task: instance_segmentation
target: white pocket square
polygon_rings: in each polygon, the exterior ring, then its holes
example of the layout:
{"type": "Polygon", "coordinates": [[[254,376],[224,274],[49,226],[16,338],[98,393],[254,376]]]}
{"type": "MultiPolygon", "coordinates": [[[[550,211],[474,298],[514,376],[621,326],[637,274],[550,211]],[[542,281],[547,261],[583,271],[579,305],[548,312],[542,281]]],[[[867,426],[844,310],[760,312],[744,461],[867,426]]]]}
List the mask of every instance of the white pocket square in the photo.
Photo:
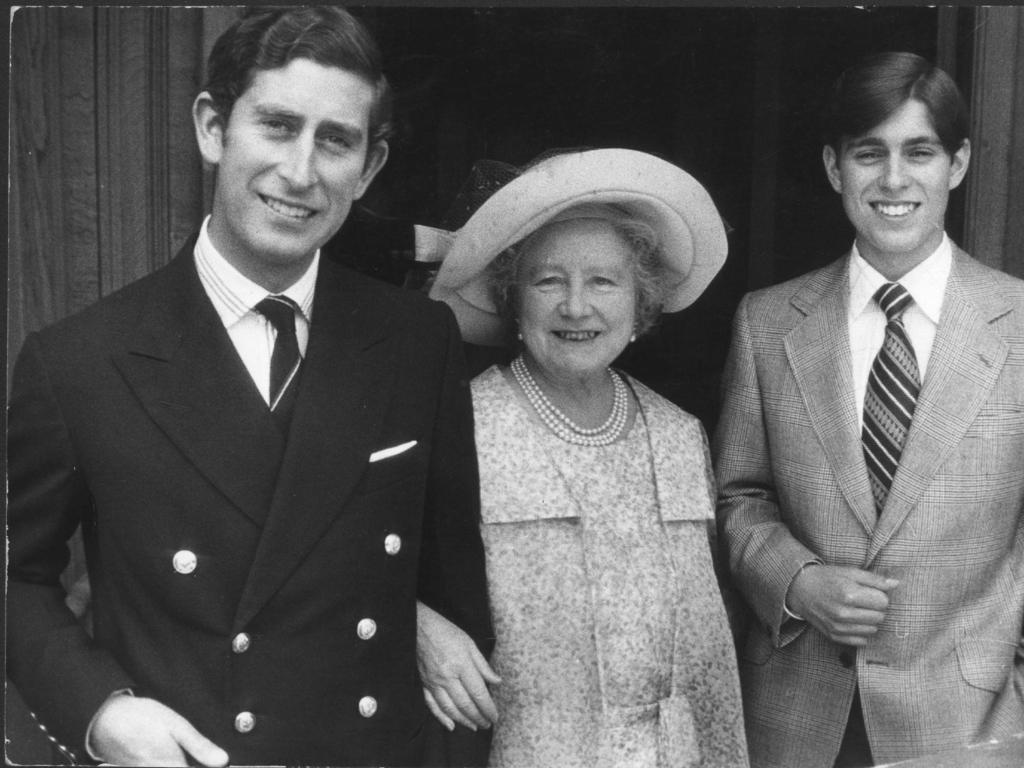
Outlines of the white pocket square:
{"type": "Polygon", "coordinates": [[[395,446],[379,450],[372,453],[369,458],[369,462],[372,463],[398,455],[412,448],[418,443],[415,439],[395,446]]]}

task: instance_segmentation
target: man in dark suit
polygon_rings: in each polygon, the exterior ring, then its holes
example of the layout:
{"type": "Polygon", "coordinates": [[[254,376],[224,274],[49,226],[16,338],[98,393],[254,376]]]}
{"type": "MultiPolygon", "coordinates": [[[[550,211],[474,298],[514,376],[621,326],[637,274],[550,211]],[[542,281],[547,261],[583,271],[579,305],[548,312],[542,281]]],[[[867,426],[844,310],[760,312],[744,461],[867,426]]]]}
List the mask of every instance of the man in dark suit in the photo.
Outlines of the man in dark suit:
{"type": "Polygon", "coordinates": [[[950,76],[913,53],[871,55],[848,70],[836,84],[827,116],[824,167],[857,234],[849,255],[813,273],[746,296],[737,312],[715,447],[719,489],[718,513],[734,579],[756,615],[741,649],[741,678],[751,762],[759,768],[864,766],[953,751],[966,745],[1024,730],[1024,282],[983,265],[959,249],[943,232],[949,193],[964,180],[970,157],[966,106],[950,76]]]}
{"type": "Polygon", "coordinates": [[[312,8],[249,13],[220,38],[210,56],[207,83],[192,110],[201,154],[218,171],[211,216],[170,265],[27,339],[16,366],[9,418],[9,505],[8,672],[65,756],[136,765],[256,763],[417,764],[430,726],[416,667],[416,609],[418,599],[468,631],[483,648],[491,635],[478,524],[478,489],[470,402],[455,322],[445,305],[381,284],[319,259],[319,247],[335,233],[386,160],[389,99],[375,44],[360,23],[339,8],[312,8]],[[94,600],[91,638],[66,607],[59,577],[68,560],[67,540],[81,524],[94,600]]]}

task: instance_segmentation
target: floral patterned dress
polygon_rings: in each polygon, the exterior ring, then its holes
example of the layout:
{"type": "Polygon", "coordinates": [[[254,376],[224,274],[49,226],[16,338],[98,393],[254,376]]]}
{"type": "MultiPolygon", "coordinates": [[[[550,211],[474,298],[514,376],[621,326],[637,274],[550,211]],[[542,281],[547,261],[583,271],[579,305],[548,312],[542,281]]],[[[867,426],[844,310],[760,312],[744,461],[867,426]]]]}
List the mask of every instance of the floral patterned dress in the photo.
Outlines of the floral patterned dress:
{"type": "Polygon", "coordinates": [[[503,680],[493,691],[499,711],[490,760],[491,766],[657,768],[746,765],[740,698],[732,640],[711,560],[708,534],[713,522],[712,489],[709,481],[706,441],[698,421],[632,380],[641,410],[626,436],[610,446],[595,448],[567,444],[548,431],[497,366],[472,382],[481,477],[482,529],[497,641],[492,663],[503,680]]]}

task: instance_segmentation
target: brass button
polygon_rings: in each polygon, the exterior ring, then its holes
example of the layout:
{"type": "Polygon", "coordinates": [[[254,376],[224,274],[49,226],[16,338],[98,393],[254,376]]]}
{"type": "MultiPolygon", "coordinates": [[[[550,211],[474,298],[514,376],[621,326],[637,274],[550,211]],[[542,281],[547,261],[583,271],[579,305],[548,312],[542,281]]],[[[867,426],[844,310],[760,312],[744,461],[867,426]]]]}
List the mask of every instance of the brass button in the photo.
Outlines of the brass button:
{"type": "Polygon", "coordinates": [[[172,565],[175,571],[180,574],[187,575],[195,571],[197,564],[197,557],[192,551],[186,550],[180,550],[174,554],[172,561],[172,565]]]}
{"type": "Polygon", "coordinates": [[[384,543],[385,552],[389,555],[394,556],[401,550],[402,545],[402,541],[399,535],[393,533],[386,536],[384,543]]]}
{"type": "Polygon", "coordinates": [[[377,628],[376,622],[372,619],[368,618],[364,618],[357,623],[357,633],[359,638],[363,640],[369,640],[376,634],[377,628]]]}
{"type": "Polygon", "coordinates": [[[244,632],[240,632],[232,640],[232,649],[234,653],[239,654],[245,653],[251,647],[251,638],[249,634],[244,632]]]}
{"type": "Polygon", "coordinates": [[[251,732],[255,726],[255,718],[252,712],[244,711],[236,715],[234,726],[236,731],[243,734],[251,732]]]}
{"type": "Polygon", "coordinates": [[[378,705],[376,699],[371,696],[364,696],[359,700],[358,707],[360,715],[366,718],[372,717],[377,711],[378,705]]]}

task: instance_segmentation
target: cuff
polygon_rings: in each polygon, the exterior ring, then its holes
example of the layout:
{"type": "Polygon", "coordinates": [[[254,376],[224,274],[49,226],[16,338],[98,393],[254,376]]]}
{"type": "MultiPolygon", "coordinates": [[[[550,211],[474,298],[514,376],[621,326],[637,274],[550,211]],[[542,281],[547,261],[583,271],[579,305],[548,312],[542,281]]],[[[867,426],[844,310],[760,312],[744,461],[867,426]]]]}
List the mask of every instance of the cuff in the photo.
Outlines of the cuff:
{"type": "Polygon", "coordinates": [[[824,564],[819,560],[812,560],[802,564],[794,575],[790,582],[783,604],[783,609],[788,618],[799,621],[805,621],[805,618],[796,614],[790,610],[788,603],[788,598],[793,584],[800,574],[807,568],[811,566],[824,564]]]}

